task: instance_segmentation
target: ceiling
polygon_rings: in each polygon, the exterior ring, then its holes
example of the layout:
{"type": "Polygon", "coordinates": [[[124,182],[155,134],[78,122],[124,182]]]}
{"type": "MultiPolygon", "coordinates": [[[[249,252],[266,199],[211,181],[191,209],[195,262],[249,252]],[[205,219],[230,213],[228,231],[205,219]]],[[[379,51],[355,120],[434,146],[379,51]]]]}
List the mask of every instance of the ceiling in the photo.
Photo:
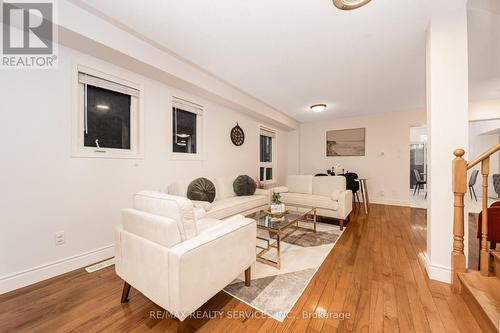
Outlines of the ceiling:
{"type": "Polygon", "coordinates": [[[430,14],[430,0],[373,0],[365,7],[352,11],[340,11],[333,6],[331,0],[260,0],[246,1],[224,0],[106,0],[82,0],[87,4],[131,29],[270,105],[303,122],[389,111],[402,111],[425,107],[425,58],[426,30],[430,14]],[[307,109],[313,103],[327,103],[328,109],[319,115],[307,109]]]}
{"type": "MultiPolygon", "coordinates": [[[[469,55],[469,100],[474,101],[500,99],[500,8],[496,10],[488,9],[485,7],[475,7],[468,10],[468,33],[469,55]]],[[[496,3],[500,7],[500,0],[496,3]]]]}

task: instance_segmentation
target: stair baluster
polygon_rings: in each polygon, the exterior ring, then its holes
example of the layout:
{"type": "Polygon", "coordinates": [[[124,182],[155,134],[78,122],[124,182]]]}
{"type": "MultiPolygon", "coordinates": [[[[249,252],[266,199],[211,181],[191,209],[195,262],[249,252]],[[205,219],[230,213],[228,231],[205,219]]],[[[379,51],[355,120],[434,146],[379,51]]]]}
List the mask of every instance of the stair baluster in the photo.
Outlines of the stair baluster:
{"type": "Polygon", "coordinates": [[[481,171],[483,178],[483,182],[482,187],[483,191],[482,200],[482,225],[481,246],[480,261],[481,259],[480,270],[482,276],[488,276],[489,272],[489,253],[487,241],[488,229],[488,186],[489,164],[490,158],[488,157],[483,159],[481,163],[481,171]]]}

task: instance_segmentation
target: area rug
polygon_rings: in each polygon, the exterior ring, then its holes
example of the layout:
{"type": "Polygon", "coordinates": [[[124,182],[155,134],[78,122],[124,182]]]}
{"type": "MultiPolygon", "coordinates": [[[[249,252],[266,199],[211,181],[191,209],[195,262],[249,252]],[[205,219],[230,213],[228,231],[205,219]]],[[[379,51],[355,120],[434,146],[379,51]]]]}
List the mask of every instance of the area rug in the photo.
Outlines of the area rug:
{"type": "MultiPolygon", "coordinates": [[[[318,223],[316,233],[300,228],[281,241],[281,269],[277,269],[269,265],[257,262],[251,266],[252,279],[250,288],[245,286],[243,274],[224,289],[225,292],[282,323],[307,286],[318,269],[343,233],[338,226],[328,224],[318,223]]],[[[267,258],[276,260],[276,251],[272,250],[266,254],[267,258]]],[[[269,233],[259,230],[257,235],[270,239],[269,233]]],[[[263,241],[257,240],[258,243],[263,241]]]]}

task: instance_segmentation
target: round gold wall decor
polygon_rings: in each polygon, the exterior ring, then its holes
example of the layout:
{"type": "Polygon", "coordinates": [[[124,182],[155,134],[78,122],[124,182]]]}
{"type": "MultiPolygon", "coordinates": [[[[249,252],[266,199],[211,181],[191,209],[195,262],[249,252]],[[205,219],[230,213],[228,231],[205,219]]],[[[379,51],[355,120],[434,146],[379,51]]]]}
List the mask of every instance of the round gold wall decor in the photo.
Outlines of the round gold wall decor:
{"type": "Polygon", "coordinates": [[[342,10],[352,10],[363,6],[369,3],[372,0],[333,0],[333,4],[338,8],[342,10]]]}

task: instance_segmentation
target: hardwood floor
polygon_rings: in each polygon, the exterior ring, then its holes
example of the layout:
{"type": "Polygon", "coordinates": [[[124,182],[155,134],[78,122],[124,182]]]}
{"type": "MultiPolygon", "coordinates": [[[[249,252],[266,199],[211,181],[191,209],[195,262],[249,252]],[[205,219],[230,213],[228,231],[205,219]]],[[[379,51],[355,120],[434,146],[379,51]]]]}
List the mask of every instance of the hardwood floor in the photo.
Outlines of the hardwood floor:
{"type": "Polygon", "coordinates": [[[426,244],[425,210],[393,206],[371,205],[370,214],[366,217],[359,208],[353,215],[343,235],[316,274],[284,322],[280,323],[270,318],[262,318],[260,314],[247,305],[221,292],[206,303],[200,310],[210,311],[216,318],[191,318],[181,323],[177,319],[165,318],[152,318],[151,311],[159,311],[164,316],[162,310],[132,288],[129,303],[121,305],[120,300],[123,283],[114,273],[113,266],[90,274],[82,269],[0,296],[0,332],[92,332],[96,331],[139,332],[149,331],[160,332],[194,331],[207,332],[336,332],[354,331],[359,332],[428,332],[482,332],[460,295],[452,293],[449,285],[429,280],[425,272],[423,257],[426,244]],[[341,320],[334,315],[341,313],[349,314],[349,318],[341,320]],[[321,318],[310,318],[314,313],[328,313],[321,318]],[[242,311],[240,319],[229,318],[229,314],[234,317],[236,311],[242,311]]]}

